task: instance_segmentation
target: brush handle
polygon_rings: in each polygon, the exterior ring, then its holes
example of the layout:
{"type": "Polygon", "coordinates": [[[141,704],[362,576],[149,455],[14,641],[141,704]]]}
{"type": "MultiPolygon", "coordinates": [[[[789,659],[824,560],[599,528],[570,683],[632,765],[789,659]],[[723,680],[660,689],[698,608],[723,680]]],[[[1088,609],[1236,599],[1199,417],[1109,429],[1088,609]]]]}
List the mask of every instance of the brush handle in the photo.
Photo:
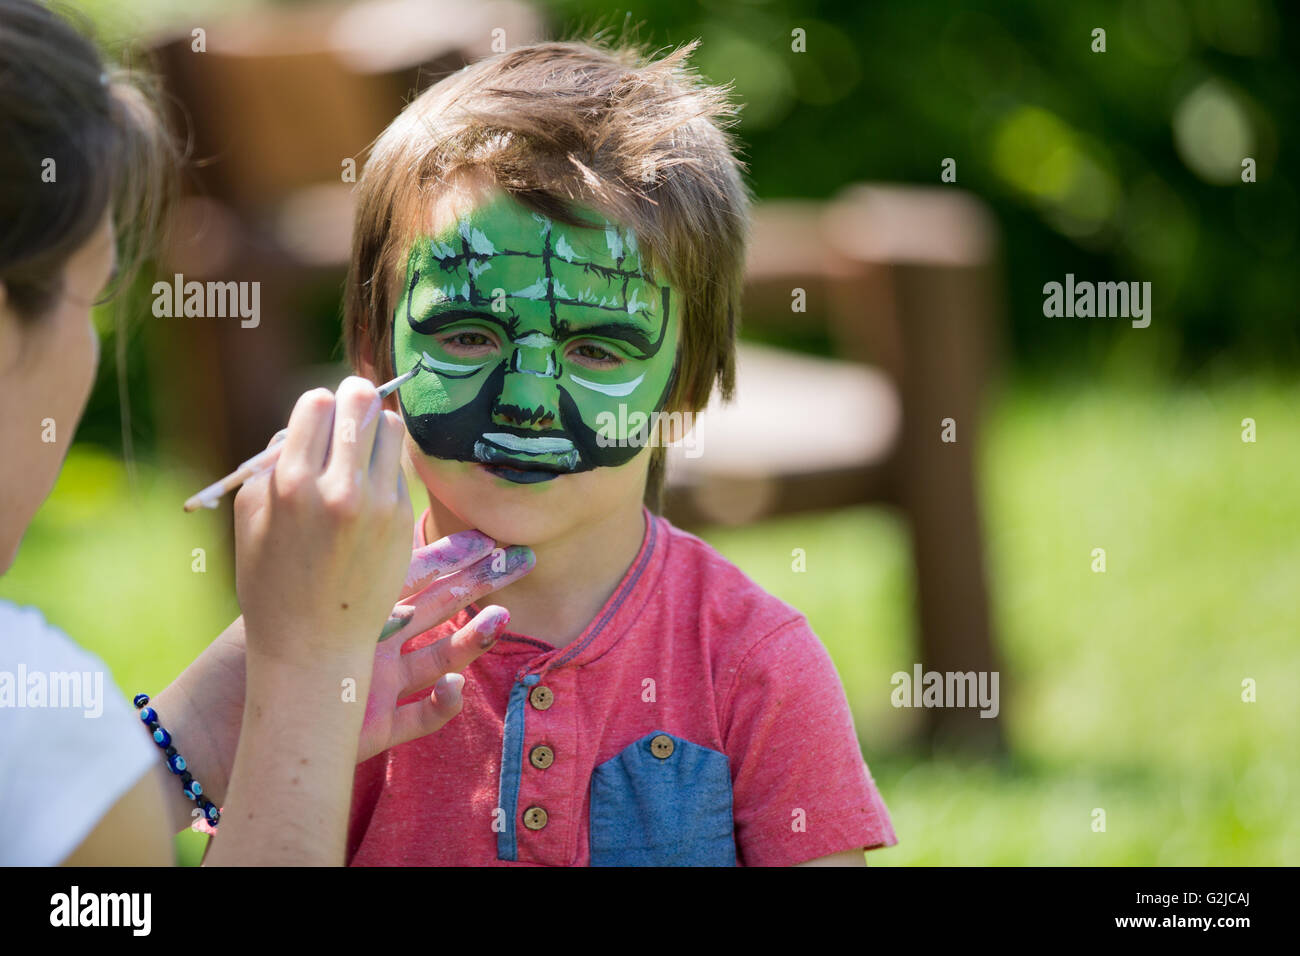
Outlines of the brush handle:
{"type": "Polygon", "coordinates": [[[235,471],[213,484],[203,489],[185,502],[184,508],[185,512],[192,512],[201,507],[216,508],[219,501],[224,495],[236,489],[245,482],[256,475],[274,467],[282,452],[284,439],[287,435],[287,430],[281,430],[272,439],[271,445],[263,451],[242,463],[235,471]]]}
{"type": "MultiPolygon", "coordinates": [[[[192,512],[202,507],[215,509],[220,499],[226,494],[236,489],[246,481],[259,473],[274,467],[281,453],[283,440],[287,435],[287,429],[281,429],[271,440],[267,449],[244,462],[235,471],[213,484],[203,489],[185,502],[184,507],[185,512],[192,512]]],[[[420,369],[420,365],[377,388],[381,400],[389,396],[403,384],[415,377],[420,369]]]]}

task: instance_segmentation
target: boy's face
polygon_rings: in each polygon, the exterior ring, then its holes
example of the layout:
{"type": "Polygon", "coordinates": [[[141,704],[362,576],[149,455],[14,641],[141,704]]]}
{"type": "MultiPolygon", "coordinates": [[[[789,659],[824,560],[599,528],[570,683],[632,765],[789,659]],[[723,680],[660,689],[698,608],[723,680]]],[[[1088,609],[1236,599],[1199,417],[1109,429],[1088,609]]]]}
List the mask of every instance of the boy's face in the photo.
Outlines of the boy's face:
{"type": "Polygon", "coordinates": [[[414,242],[394,317],[393,358],[398,375],[420,366],[420,373],[399,390],[400,405],[414,444],[411,457],[430,491],[461,519],[495,537],[524,544],[561,534],[567,524],[642,500],[652,414],[663,409],[673,382],[678,332],[674,290],[644,276],[634,233],[590,210],[579,210],[592,228],[572,227],[538,215],[498,190],[486,190],[435,215],[430,233],[414,242]]]}

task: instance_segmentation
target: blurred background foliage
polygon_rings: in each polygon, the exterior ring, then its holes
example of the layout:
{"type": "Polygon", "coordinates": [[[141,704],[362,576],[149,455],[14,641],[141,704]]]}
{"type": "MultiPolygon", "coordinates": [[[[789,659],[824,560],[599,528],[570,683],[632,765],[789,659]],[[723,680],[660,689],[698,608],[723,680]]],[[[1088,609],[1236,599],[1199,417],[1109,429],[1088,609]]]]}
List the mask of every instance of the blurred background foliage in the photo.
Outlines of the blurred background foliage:
{"type": "MultiPolygon", "coordinates": [[[[639,38],[656,48],[703,38],[695,63],[710,80],[733,83],[745,110],[739,131],[757,196],[828,198],[853,181],[938,184],[942,159],[957,160],[957,184],[990,204],[1002,231],[1006,297],[1006,377],[990,399],[980,471],[996,631],[1006,663],[1004,705],[1013,753],[1000,765],[918,754],[909,745],[918,714],[889,706],[889,676],[912,657],[912,596],[905,530],[894,512],[873,508],[758,523],[707,537],[767,589],[804,610],[840,668],[867,756],[902,840],[871,863],[1294,864],[1300,860],[1300,741],[1300,645],[1297,641],[1300,435],[1296,170],[1293,162],[1300,94],[1295,4],[1256,0],[1088,0],[1072,3],[946,0],[876,3],[643,0],[619,4],[553,1],[542,5],[557,36],[639,24],[639,38]],[[1042,285],[1065,277],[1152,282],[1152,326],[1139,332],[1121,320],[1044,318],[1042,285]],[[1108,547],[1108,573],[1090,573],[1090,550],[1108,547]],[[808,574],[791,573],[790,548],[807,550],[808,574]],[[1242,679],[1258,680],[1258,703],[1240,702],[1242,679]],[[1244,417],[1258,422],[1258,443],[1239,440],[1244,417]],[[1107,810],[1107,833],[1091,832],[1093,808],[1107,810]],[[1106,53],[1090,51],[1095,27],[1106,29],[1106,53]],[[1242,158],[1254,158],[1256,183],[1242,183],[1242,158]],[[792,30],[805,30],[807,53],[792,53],[792,30]]],[[[228,550],[229,510],[183,517],[178,503],[211,476],[185,473],[154,440],[147,346],[134,325],[127,354],[137,472],[133,488],[123,471],[114,321],[104,311],[101,376],[64,474],[0,589],[5,598],[34,605],[110,664],[124,693],[161,688],[236,614],[228,550]],[[193,548],[207,553],[207,573],[193,573],[193,548]]],[[[141,25],[188,24],[255,4],[218,0],[81,3],[108,41],[137,35],[141,25]]],[[[304,346],[304,364],[338,361],[338,287],[305,292],[319,334],[304,346]]],[[[828,344],[791,328],[788,343],[823,351],[828,344]]],[[[198,838],[182,837],[183,860],[196,860],[198,838]]]]}
{"type": "MultiPolygon", "coordinates": [[[[1001,229],[1007,301],[1005,345],[1015,374],[1058,379],[1287,376],[1300,366],[1300,273],[1296,266],[1299,207],[1293,155],[1300,104],[1298,6],[1261,0],[1095,0],[1067,5],[1028,0],[861,3],[802,0],[644,0],[612,6],[602,0],[550,0],[539,5],[557,37],[628,31],[654,49],[702,38],[694,63],[713,82],[731,82],[744,109],[739,130],[755,193],[761,198],[829,198],[848,183],[873,180],[935,185],[944,158],[956,159],[957,184],[991,205],[1001,229]],[[1043,285],[1069,273],[1080,280],[1152,282],[1152,325],[1137,336],[1122,320],[1043,318],[1043,285]],[[1092,30],[1106,29],[1106,53],[1092,53],[1092,30]],[[1242,158],[1254,159],[1256,182],[1242,183],[1242,158]],[[807,53],[791,52],[794,30],[804,30],[807,53]]],[[[140,25],[184,27],[259,4],[246,1],[88,0],[81,4],[109,46],[140,36],[140,25]]],[[[316,317],[307,362],[339,360],[337,287],[304,297],[300,307],[316,317]]],[[[108,361],[82,435],[111,449],[120,446],[116,376],[108,361]]],[[[152,437],[147,383],[133,369],[132,392],[142,400],[134,425],[137,445],[147,453],[152,437]]],[[[812,351],[830,350],[822,333],[791,327],[780,342],[812,351]]]]}

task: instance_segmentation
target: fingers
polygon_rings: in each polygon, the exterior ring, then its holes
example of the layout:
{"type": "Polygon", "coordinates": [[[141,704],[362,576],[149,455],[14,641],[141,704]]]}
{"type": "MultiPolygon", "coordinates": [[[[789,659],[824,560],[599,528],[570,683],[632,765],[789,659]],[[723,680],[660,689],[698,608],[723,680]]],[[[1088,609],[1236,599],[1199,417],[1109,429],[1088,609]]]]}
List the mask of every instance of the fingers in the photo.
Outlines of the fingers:
{"type": "Polygon", "coordinates": [[[381,643],[397,633],[410,623],[415,611],[414,607],[401,605],[400,604],[394,607],[379,636],[378,642],[381,643]]]}
{"type": "Polygon", "coordinates": [[[237,528],[246,524],[263,506],[267,498],[272,471],[268,469],[256,473],[242,484],[234,498],[234,511],[237,528]]]}
{"type": "Polygon", "coordinates": [[[438,577],[468,568],[476,562],[492,553],[495,546],[494,540],[476,529],[452,534],[413,552],[402,595],[403,597],[418,592],[438,577]]]}
{"type": "Polygon", "coordinates": [[[458,611],[529,573],[535,565],[535,554],[526,546],[513,546],[503,550],[497,550],[466,569],[439,579],[418,595],[403,598],[403,605],[415,607],[411,621],[389,640],[402,642],[446,620],[458,611]]]}
{"type": "Polygon", "coordinates": [[[495,550],[495,541],[477,530],[467,530],[444,537],[413,552],[402,594],[403,603],[396,605],[379,637],[380,643],[399,634],[402,643],[417,632],[410,628],[416,609],[413,603],[405,601],[407,597],[420,591],[436,578],[469,568],[479,561],[492,555],[495,550]]]}
{"type": "Polygon", "coordinates": [[[405,430],[401,417],[392,411],[383,410],[380,414],[370,462],[371,476],[377,490],[386,493],[398,494],[398,479],[401,470],[400,457],[405,430]]]}
{"type": "Polygon", "coordinates": [[[332,445],[325,473],[327,483],[339,486],[355,485],[362,481],[369,470],[382,403],[374,384],[358,376],[349,376],[341,384],[336,395],[332,445]]]}
{"type": "Polygon", "coordinates": [[[390,747],[436,732],[459,713],[463,704],[462,691],[465,679],[460,674],[448,674],[438,681],[430,695],[419,701],[397,708],[394,714],[390,747]]]}
{"type": "Polygon", "coordinates": [[[498,605],[489,605],[469,622],[453,634],[431,645],[401,656],[403,686],[397,696],[399,700],[427,687],[446,674],[463,672],[470,664],[494,645],[509,621],[509,611],[498,605]]]}
{"type": "Polygon", "coordinates": [[[411,526],[414,527],[414,519],[412,513],[412,506],[405,475],[401,468],[399,463],[397,474],[397,504],[398,512],[408,515],[411,519],[411,526]]]}
{"type": "Polygon", "coordinates": [[[305,392],[297,402],[292,412],[276,472],[302,475],[314,478],[322,472],[330,442],[330,427],[335,411],[335,396],[326,389],[320,388],[305,392]]]}

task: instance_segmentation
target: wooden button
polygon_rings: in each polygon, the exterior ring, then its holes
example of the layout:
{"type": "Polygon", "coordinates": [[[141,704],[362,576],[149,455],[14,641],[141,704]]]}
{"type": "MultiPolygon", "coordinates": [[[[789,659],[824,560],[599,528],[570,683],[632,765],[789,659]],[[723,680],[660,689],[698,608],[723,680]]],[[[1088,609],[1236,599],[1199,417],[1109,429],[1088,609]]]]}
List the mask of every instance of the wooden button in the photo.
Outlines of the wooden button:
{"type": "Polygon", "coordinates": [[[653,755],[660,759],[666,759],[671,756],[675,748],[674,740],[669,736],[664,734],[660,734],[653,738],[650,744],[650,748],[653,755]]]}
{"type": "Polygon", "coordinates": [[[554,701],[554,694],[549,688],[543,685],[538,685],[530,692],[529,699],[532,706],[536,709],[544,711],[550,708],[554,701]]]}
{"type": "Polygon", "coordinates": [[[554,753],[552,749],[544,745],[539,745],[531,749],[529,757],[531,764],[538,769],[547,769],[554,761],[554,753]]]}
{"type": "Polygon", "coordinates": [[[528,829],[536,831],[540,830],[546,826],[548,821],[548,816],[546,811],[539,807],[534,806],[525,811],[523,818],[524,824],[528,829]]]}

